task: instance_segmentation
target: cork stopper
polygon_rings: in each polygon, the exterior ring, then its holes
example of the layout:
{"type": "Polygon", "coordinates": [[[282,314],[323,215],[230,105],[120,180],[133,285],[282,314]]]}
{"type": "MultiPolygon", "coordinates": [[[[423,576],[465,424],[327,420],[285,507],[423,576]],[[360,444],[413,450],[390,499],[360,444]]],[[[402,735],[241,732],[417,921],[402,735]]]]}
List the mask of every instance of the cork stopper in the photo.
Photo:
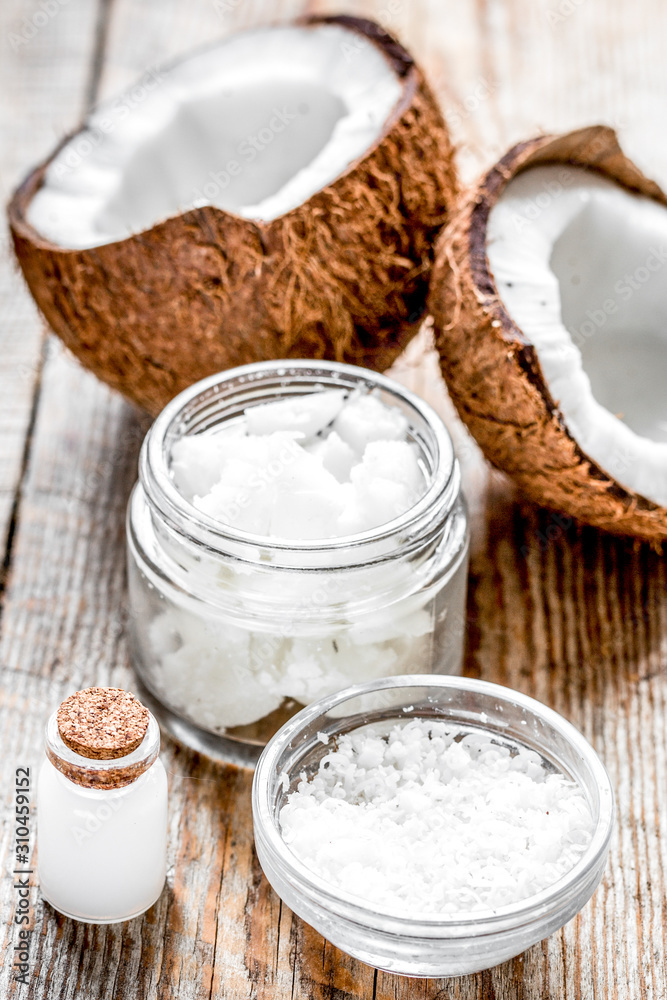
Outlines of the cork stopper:
{"type": "Polygon", "coordinates": [[[118,688],[93,687],[74,693],[63,702],[57,712],[57,725],[60,736],[66,746],[81,756],[99,760],[115,759],[127,756],[140,746],[147,732],[149,721],[149,712],[132,694],[118,688]]]}

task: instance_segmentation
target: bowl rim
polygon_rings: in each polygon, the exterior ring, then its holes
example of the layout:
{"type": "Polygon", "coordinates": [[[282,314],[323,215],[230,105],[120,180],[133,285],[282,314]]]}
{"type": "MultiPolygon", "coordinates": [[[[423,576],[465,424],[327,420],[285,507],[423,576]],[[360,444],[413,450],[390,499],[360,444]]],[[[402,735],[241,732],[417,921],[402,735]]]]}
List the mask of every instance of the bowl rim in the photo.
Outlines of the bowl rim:
{"type": "MultiPolygon", "coordinates": [[[[406,674],[382,678],[348,687],[310,704],[292,717],[270,740],[259,759],[253,779],[252,802],[255,836],[288,870],[294,882],[313,899],[333,912],[366,926],[405,935],[433,937],[436,930],[447,932],[466,930],[475,937],[521,927],[567,906],[577,887],[591,884],[605,861],[615,823],[615,804],[613,788],[607,770],[593,747],[578,729],[559,713],[531,697],[506,686],[473,678],[431,674],[406,674]],[[548,724],[576,750],[591,772],[598,789],[598,815],[592,839],[584,853],[572,869],[551,885],[523,900],[492,910],[471,911],[469,916],[459,914],[445,915],[421,914],[406,917],[365,905],[357,896],[336,888],[310,870],[290,849],[281,836],[271,805],[273,787],[270,777],[283,750],[306,726],[345,701],[380,690],[409,687],[444,688],[487,695],[522,708],[548,724]]],[[[576,912],[587,902],[598,882],[594,882],[593,889],[577,907],[576,912]]]]}

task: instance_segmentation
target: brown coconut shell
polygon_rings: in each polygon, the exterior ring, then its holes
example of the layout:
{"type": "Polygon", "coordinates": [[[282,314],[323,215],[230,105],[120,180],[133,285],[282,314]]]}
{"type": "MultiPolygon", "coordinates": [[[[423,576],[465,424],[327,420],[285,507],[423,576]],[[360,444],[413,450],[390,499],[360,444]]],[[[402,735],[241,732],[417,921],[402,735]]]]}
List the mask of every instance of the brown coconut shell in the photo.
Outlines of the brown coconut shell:
{"type": "Polygon", "coordinates": [[[237,365],[265,359],[307,357],[346,361],[382,370],[390,366],[417,328],[424,311],[436,237],[458,192],[449,136],[435,98],[409,53],[374,22],[342,16],[305,18],[300,25],[337,24],[366,38],[383,51],[402,83],[402,95],[377,142],[330,185],[287,214],[268,222],[249,220],[214,207],[202,207],[171,218],[127,239],[90,249],[67,250],[44,239],[26,220],[27,209],[55,153],[27,176],[10,201],[8,213],[16,254],[31,292],[49,324],[84,365],[139,404],[155,414],[178,392],[206,375],[237,365]]]}
{"type": "Polygon", "coordinates": [[[493,465],[509,474],[532,500],[600,528],[657,541],[667,539],[667,510],[622,486],[586,455],[571,435],[545,379],[535,349],[527,334],[516,326],[503,305],[491,272],[486,250],[488,215],[512,177],[531,167],[553,162],[588,168],[610,178],[626,188],[667,205],[667,196],[622,153],[613,129],[595,125],[561,136],[542,136],[514,146],[462,199],[453,218],[439,239],[429,298],[442,372],[458,412],[493,465]]]}

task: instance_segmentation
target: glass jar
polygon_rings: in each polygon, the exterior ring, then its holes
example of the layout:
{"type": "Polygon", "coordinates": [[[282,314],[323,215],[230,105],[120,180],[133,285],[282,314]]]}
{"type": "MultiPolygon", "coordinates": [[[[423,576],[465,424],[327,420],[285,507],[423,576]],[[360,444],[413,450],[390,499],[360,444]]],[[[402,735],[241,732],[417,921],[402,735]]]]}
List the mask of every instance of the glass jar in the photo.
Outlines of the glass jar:
{"type": "Polygon", "coordinates": [[[474,679],[430,676],[402,676],[355,686],[307,707],[289,721],[268,744],[254,774],[253,809],[255,846],[264,874],[285,904],[338,948],[373,967],[397,974],[422,977],[451,977],[480,972],[516,956],[562,927],[583,908],[600,882],[605,869],[614,822],[614,794],[605,767],[583,735],[555,711],[512,689],[474,679]],[[307,867],[282,838],[279,816],[287,796],[297,788],[304,774],[311,778],[340,735],[362,728],[375,736],[387,734],[396,724],[418,718],[450,723],[470,732],[483,732],[493,743],[523,746],[538,754],[547,770],[561,773],[578,784],[591,810],[593,829],[591,841],[575,865],[552,885],[524,899],[497,908],[450,915],[401,916],[389,914],[331,884],[307,867]]]}
{"type": "Polygon", "coordinates": [[[155,717],[150,716],[146,733],[139,747],[127,755],[110,759],[95,759],[79,754],[66,745],[59,732],[55,711],[46,726],[46,757],[39,774],[37,799],[39,880],[41,892],[46,901],[66,916],[83,922],[104,924],[128,920],[143,913],[156,902],[163,889],[166,873],[167,825],[167,780],[164,766],[159,758],[160,732],[155,717]]]}
{"type": "Polygon", "coordinates": [[[462,662],[469,534],[458,465],[446,427],[430,406],[392,380],[363,368],[331,362],[280,361],[251,364],[201,380],[171,401],[148,432],[141,453],[138,482],[130,500],[127,525],[131,652],[144,695],[167,731],[195,749],[237,763],[253,765],[267,741],[299,707],[357,681],[413,672],[459,673],[462,662]],[[204,514],[178,492],[171,473],[171,450],[180,437],[207,431],[240,418],[247,407],[333,388],[375,390],[383,403],[399,408],[409,421],[408,440],[415,445],[427,486],[424,495],[403,515],[367,532],[324,540],[284,541],[234,529],[204,514]]]}

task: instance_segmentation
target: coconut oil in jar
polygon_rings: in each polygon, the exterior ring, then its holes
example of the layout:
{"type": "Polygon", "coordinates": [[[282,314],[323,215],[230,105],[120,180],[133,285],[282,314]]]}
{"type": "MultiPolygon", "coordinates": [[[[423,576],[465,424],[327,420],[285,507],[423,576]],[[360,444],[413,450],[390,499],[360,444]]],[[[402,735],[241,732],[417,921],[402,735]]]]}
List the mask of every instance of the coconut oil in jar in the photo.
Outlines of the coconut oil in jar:
{"type": "Polygon", "coordinates": [[[426,403],[386,377],[357,367],[330,362],[260,362],[210,377],[180,394],[164,410],[146,436],[140,462],[140,477],[127,512],[131,645],[134,665],[153,709],[167,729],[193,747],[224,759],[253,764],[270,736],[300,707],[349,684],[394,674],[460,671],[464,634],[468,528],[457,462],[444,423],[426,403]]]}
{"type": "Polygon", "coordinates": [[[160,737],[157,721],[137,699],[121,689],[96,687],[80,691],[66,699],[49,720],[46,729],[46,756],[38,780],[38,860],[40,888],[44,899],[65,916],[88,923],[110,923],[128,920],[142,913],[155,903],[163,889],[166,872],[167,808],[167,778],[159,757],[160,737]]]}

